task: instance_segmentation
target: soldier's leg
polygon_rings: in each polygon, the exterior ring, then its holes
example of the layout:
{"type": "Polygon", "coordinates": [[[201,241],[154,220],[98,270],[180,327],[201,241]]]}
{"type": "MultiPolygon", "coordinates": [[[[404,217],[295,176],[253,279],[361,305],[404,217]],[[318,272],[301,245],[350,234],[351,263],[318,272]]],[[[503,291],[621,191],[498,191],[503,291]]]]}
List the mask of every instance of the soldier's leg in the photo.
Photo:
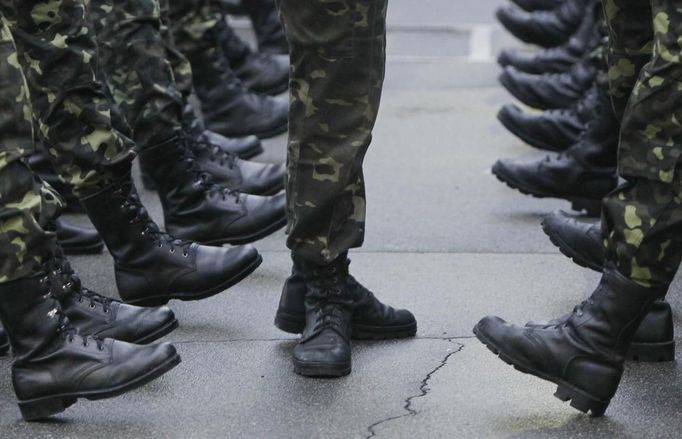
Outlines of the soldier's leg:
{"type": "Polygon", "coordinates": [[[650,59],[653,48],[652,15],[649,0],[602,0],[604,15],[609,35],[609,45],[607,58],[609,66],[610,91],[617,118],[621,121],[628,100],[642,68],[650,59]]]}
{"type": "Polygon", "coordinates": [[[339,1],[317,0],[302,3],[295,0],[281,0],[280,4],[285,30],[291,46],[291,93],[287,196],[289,227],[288,245],[292,251],[294,270],[285,287],[276,319],[277,326],[288,332],[303,332],[302,342],[296,347],[294,354],[295,372],[309,376],[339,376],[349,373],[351,368],[350,336],[361,338],[383,338],[411,336],[416,332],[416,322],[410,311],[397,311],[381,303],[349,275],[347,253],[349,249],[361,245],[364,237],[365,193],[362,166],[378,111],[384,76],[386,0],[362,0],[339,1]]]}

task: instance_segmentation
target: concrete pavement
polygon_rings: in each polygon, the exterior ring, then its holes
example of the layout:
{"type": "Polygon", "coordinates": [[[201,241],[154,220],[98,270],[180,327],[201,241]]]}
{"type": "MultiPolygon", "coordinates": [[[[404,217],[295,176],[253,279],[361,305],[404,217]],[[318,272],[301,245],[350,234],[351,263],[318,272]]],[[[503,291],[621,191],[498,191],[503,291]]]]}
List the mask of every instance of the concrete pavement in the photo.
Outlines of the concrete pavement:
{"type": "MultiPolygon", "coordinates": [[[[22,423],[11,389],[8,359],[0,359],[0,438],[139,438],[306,438],[657,437],[678,437],[682,426],[682,369],[676,364],[630,364],[618,394],[603,419],[589,419],[552,396],[554,386],[515,371],[487,351],[470,333],[475,321],[489,313],[517,322],[562,315],[596,285],[597,275],[573,265],[552,246],[538,226],[542,215],[557,208],[569,209],[568,203],[526,197],[499,183],[488,171],[497,158],[536,153],[507,133],[495,119],[495,112],[512,98],[495,82],[498,70],[493,60],[498,49],[515,43],[494,23],[493,10],[506,0],[453,1],[449,0],[391,0],[389,58],[384,98],[372,148],[367,156],[368,218],[366,246],[352,255],[354,275],[387,302],[413,310],[419,321],[419,334],[414,340],[355,343],[352,375],[338,380],[310,380],[294,375],[290,357],[296,339],[271,325],[280,289],[290,267],[282,232],[257,244],[266,261],[247,281],[216,297],[197,303],[172,303],[182,326],[167,339],[176,342],[184,363],[158,381],[115,400],[79,403],[47,424],[22,423]]],[[[105,294],[116,296],[110,256],[72,258],[87,286],[105,294]]],[[[284,136],[266,142],[265,161],[284,159],[284,136]]],[[[154,216],[160,219],[160,207],[154,193],[142,192],[154,216]]],[[[679,310],[681,284],[677,281],[669,295],[674,309],[679,310]]]]}

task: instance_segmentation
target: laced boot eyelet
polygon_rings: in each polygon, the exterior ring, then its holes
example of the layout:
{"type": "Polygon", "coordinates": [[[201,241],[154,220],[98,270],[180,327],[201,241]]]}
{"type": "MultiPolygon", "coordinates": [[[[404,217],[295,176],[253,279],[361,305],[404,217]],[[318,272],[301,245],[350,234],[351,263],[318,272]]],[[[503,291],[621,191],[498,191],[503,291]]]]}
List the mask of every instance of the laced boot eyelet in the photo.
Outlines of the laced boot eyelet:
{"type": "Polygon", "coordinates": [[[90,304],[89,306],[91,309],[95,309],[95,305],[94,304],[90,304]]]}
{"type": "Polygon", "coordinates": [[[175,249],[173,248],[172,248],[168,251],[171,253],[175,253],[175,249]]]}
{"type": "Polygon", "coordinates": [[[189,255],[187,252],[183,252],[183,257],[187,258],[189,255]]]}

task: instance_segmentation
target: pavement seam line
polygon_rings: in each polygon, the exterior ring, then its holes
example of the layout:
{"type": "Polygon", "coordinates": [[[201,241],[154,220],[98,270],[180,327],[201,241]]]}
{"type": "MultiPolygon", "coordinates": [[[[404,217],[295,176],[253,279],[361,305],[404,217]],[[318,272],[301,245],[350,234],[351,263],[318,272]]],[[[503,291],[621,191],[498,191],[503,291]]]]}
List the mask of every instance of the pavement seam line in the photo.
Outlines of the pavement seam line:
{"type": "MultiPolygon", "coordinates": [[[[239,338],[231,339],[201,340],[180,340],[176,341],[170,340],[172,343],[179,344],[210,343],[228,343],[251,342],[284,342],[297,341],[300,339],[296,337],[292,337],[288,338],[264,338],[242,339],[239,338]]],[[[449,337],[427,336],[418,336],[411,339],[416,340],[439,340],[453,342],[456,340],[469,339],[475,338],[475,336],[455,336],[449,337]]],[[[359,340],[362,342],[366,342],[373,343],[383,341],[391,341],[389,340],[359,340]]]]}
{"type": "MultiPolygon", "coordinates": [[[[404,414],[385,418],[374,423],[367,427],[368,434],[365,439],[369,439],[377,436],[376,427],[383,424],[410,416],[415,416],[420,413],[412,407],[413,401],[418,398],[422,398],[428,395],[431,390],[428,385],[431,378],[440,370],[446,366],[450,358],[456,354],[462,351],[465,345],[459,342],[455,342],[453,338],[443,338],[442,340],[458,345],[457,349],[450,352],[445,356],[435,368],[428,372],[426,376],[421,380],[419,388],[419,393],[410,396],[405,399],[403,408],[406,412],[404,414]]],[[[430,338],[433,339],[440,339],[438,338],[430,338]]]]}

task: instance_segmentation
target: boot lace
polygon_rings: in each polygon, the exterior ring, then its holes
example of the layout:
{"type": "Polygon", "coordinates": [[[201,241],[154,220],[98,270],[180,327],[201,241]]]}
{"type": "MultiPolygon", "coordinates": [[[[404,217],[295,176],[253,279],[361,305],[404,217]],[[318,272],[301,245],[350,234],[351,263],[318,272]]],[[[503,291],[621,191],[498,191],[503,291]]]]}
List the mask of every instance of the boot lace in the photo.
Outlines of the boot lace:
{"type": "Polygon", "coordinates": [[[63,292],[69,291],[76,295],[76,300],[80,303],[84,301],[89,301],[89,306],[93,309],[100,304],[105,314],[110,312],[112,303],[117,301],[108,297],[101,295],[82,286],[81,280],[77,275],[64,255],[62,254],[56,258],[56,265],[52,275],[59,276],[62,280],[62,288],[63,292]]]}
{"type": "MultiPolygon", "coordinates": [[[[229,197],[233,197],[238,205],[241,199],[239,191],[222,186],[214,183],[213,176],[201,169],[192,150],[193,147],[202,148],[213,146],[207,139],[201,141],[197,136],[193,136],[183,132],[179,134],[180,141],[176,145],[177,148],[181,148],[181,159],[185,165],[185,170],[193,175],[194,177],[211,196],[218,196],[225,200],[229,197]]],[[[221,159],[221,166],[226,162],[231,170],[235,165],[236,157],[230,157],[227,152],[225,157],[221,159]]],[[[211,154],[218,154],[216,151],[211,154]]],[[[205,138],[202,134],[200,137],[205,138]]]]}
{"type": "Polygon", "coordinates": [[[210,141],[207,136],[202,134],[190,140],[191,144],[194,148],[207,151],[212,162],[218,162],[222,166],[228,165],[229,169],[234,169],[238,157],[237,154],[223,150],[217,145],[211,142],[210,141]]]}
{"type": "MultiPolygon", "coordinates": [[[[67,316],[57,305],[50,313],[50,315],[57,318],[57,331],[64,339],[70,343],[72,343],[79,337],[84,347],[88,346],[90,341],[95,341],[97,347],[100,351],[103,350],[104,339],[94,336],[84,336],[79,333],[77,328],[71,325],[67,316]]],[[[42,287],[46,289],[46,293],[43,297],[46,299],[50,298],[57,302],[59,300],[52,287],[53,287],[48,274],[46,274],[39,280],[42,287]]]]}
{"type": "Polygon", "coordinates": [[[138,194],[135,191],[131,180],[123,183],[114,193],[123,200],[121,208],[130,214],[129,224],[141,224],[143,228],[141,235],[148,238],[160,248],[167,246],[172,254],[178,249],[183,250],[183,257],[189,257],[189,248],[192,242],[175,238],[161,230],[157,224],[150,217],[146,209],[142,204],[138,194]]]}
{"type": "Polygon", "coordinates": [[[315,288],[309,294],[309,298],[315,302],[314,308],[319,317],[316,321],[313,333],[317,333],[326,328],[333,329],[340,333],[340,328],[343,324],[345,312],[344,309],[349,307],[352,303],[352,299],[347,295],[339,284],[340,279],[337,267],[333,266],[313,271],[315,288]]]}

